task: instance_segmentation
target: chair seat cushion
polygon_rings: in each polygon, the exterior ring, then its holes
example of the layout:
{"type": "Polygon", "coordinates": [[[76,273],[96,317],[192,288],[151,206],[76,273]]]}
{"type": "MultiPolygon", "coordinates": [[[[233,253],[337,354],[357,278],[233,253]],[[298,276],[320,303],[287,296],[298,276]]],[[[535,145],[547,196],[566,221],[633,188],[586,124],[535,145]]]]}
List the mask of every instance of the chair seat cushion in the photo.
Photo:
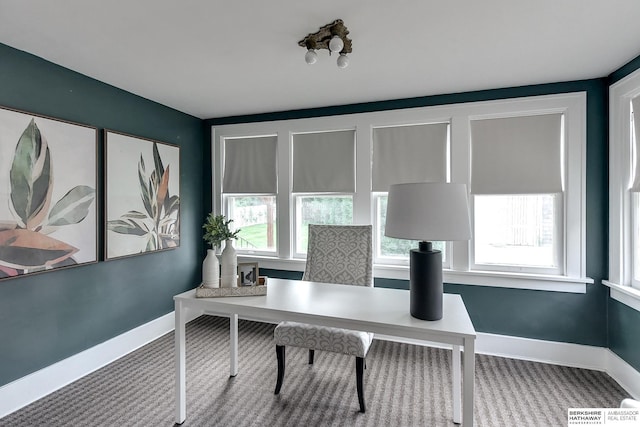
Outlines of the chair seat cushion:
{"type": "Polygon", "coordinates": [[[373,338],[373,333],[363,332],[345,329],[328,327],[288,321],[283,321],[275,328],[274,335],[276,345],[283,346],[291,346],[328,351],[356,356],[365,358],[373,338]]]}

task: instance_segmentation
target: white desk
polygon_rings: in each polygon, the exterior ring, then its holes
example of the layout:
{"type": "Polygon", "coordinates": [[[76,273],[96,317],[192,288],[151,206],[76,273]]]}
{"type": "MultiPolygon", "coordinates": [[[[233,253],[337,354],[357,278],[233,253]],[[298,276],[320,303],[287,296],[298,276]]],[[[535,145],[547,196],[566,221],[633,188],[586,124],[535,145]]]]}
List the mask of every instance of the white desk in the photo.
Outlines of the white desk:
{"type": "Polygon", "coordinates": [[[341,285],[277,279],[269,279],[267,296],[212,298],[195,298],[195,289],[175,296],[176,421],[180,425],[186,418],[185,325],[188,311],[225,316],[230,318],[230,376],[238,374],[238,317],[269,322],[288,320],[366,331],[389,336],[418,340],[426,344],[435,342],[452,345],[453,389],[453,421],[467,427],[473,426],[475,357],[474,349],[476,333],[460,295],[444,294],[443,319],[436,321],[424,321],[411,317],[409,311],[409,292],[404,290],[341,285]],[[464,371],[462,377],[463,392],[460,387],[461,377],[460,346],[464,347],[464,371]]]}

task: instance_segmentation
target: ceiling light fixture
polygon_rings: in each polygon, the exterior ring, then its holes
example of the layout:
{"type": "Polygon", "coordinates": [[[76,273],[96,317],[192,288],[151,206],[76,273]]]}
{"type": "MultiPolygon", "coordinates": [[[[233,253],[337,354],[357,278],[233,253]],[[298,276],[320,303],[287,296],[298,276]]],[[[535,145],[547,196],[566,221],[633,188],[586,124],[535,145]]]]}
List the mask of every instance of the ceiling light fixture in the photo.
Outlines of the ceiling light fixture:
{"type": "Polygon", "coordinates": [[[346,55],[352,52],[352,40],[346,36],[350,33],[340,18],[335,21],[320,28],[317,32],[308,34],[305,38],[298,42],[298,45],[307,49],[305,56],[305,62],[310,65],[317,62],[318,56],[316,51],[320,49],[327,49],[330,53],[339,53],[337,60],[337,66],[340,68],[346,68],[349,64],[349,59],[346,55]]]}
{"type": "Polygon", "coordinates": [[[309,49],[305,55],[305,59],[306,63],[311,65],[316,63],[318,58],[316,51],[313,49],[309,49]]]}
{"type": "Polygon", "coordinates": [[[344,42],[342,40],[339,35],[334,35],[329,42],[329,51],[338,53],[342,50],[344,46],[344,42]]]}

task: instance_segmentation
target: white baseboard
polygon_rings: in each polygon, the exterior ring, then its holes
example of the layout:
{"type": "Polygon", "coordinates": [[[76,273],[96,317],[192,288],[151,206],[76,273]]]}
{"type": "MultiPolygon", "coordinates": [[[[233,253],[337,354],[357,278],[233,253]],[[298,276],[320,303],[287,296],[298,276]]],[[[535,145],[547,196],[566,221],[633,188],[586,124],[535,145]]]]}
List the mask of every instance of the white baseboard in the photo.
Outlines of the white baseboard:
{"type": "MultiPolygon", "coordinates": [[[[174,313],[172,312],[112,339],[8,384],[0,387],[0,418],[5,416],[110,363],[174,329],[174,313]]],[[[602,371],[607,373],[636,399],[640,399],[640,373],[613,352],[606,348],[483,333],[477,333],[476,352],[478,353],[602,371]]],[[[397,340],[390,337],[376,336],[376,338],[414,343],[410,340],[397,340]]],[[[188,321],[195,319],[201,313],[190,313],[188,321]]]]}
{"type": "Polygon", "coordinates": [[[477,333],[476,353],[526,360],[601,371],[606,371],[607,349],[603,347],[599,347],[584,345],[525,338],[484,333],[477,333]]]}
{"type": "Polygon", "coordinates": [[[174,314],[172,312],[163,316],[61,361],[0,387],[0,418],[5,416],[57,390],[114,361],[169,332],[174,329],[174,314]]]}
{"type": "Polygon", "coordinates": [[[616,354],[610,350],[606,349],[608,356],[606,372],[636,400],[640,400],[640,373],[616,354]]]}
{"type": "Polygon", "coordinates": [[[476,353],[506,357],[587,369],[597,370],[605,372],[610,376],[635,399],[640,399],[640,373],[608,348],[531,339],[482,333],[477,333],[476,353]]]}

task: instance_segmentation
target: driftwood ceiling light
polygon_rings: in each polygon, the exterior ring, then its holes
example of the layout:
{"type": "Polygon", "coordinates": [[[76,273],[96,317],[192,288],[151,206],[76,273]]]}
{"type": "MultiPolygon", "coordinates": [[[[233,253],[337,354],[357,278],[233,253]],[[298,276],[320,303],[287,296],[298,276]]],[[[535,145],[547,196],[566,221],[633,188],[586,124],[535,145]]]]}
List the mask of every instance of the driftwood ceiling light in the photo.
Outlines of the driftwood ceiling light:
{"type": "Polygon", "coordinates": [[[321,49],[327,49],[330,53],[339,53],[337,64],[339,68],[346,68],[349,63],[349,59],[346,55],[352,52],[352,40],[346,36],[350,33],[340,18],[335,21],[320,28],[317,32],[308,34],[305,38],[298,42],[298,45],[307,49],[305,60],[307,64],[312,64],[316,63],[318,58],[316,50],[321,49]]]}

